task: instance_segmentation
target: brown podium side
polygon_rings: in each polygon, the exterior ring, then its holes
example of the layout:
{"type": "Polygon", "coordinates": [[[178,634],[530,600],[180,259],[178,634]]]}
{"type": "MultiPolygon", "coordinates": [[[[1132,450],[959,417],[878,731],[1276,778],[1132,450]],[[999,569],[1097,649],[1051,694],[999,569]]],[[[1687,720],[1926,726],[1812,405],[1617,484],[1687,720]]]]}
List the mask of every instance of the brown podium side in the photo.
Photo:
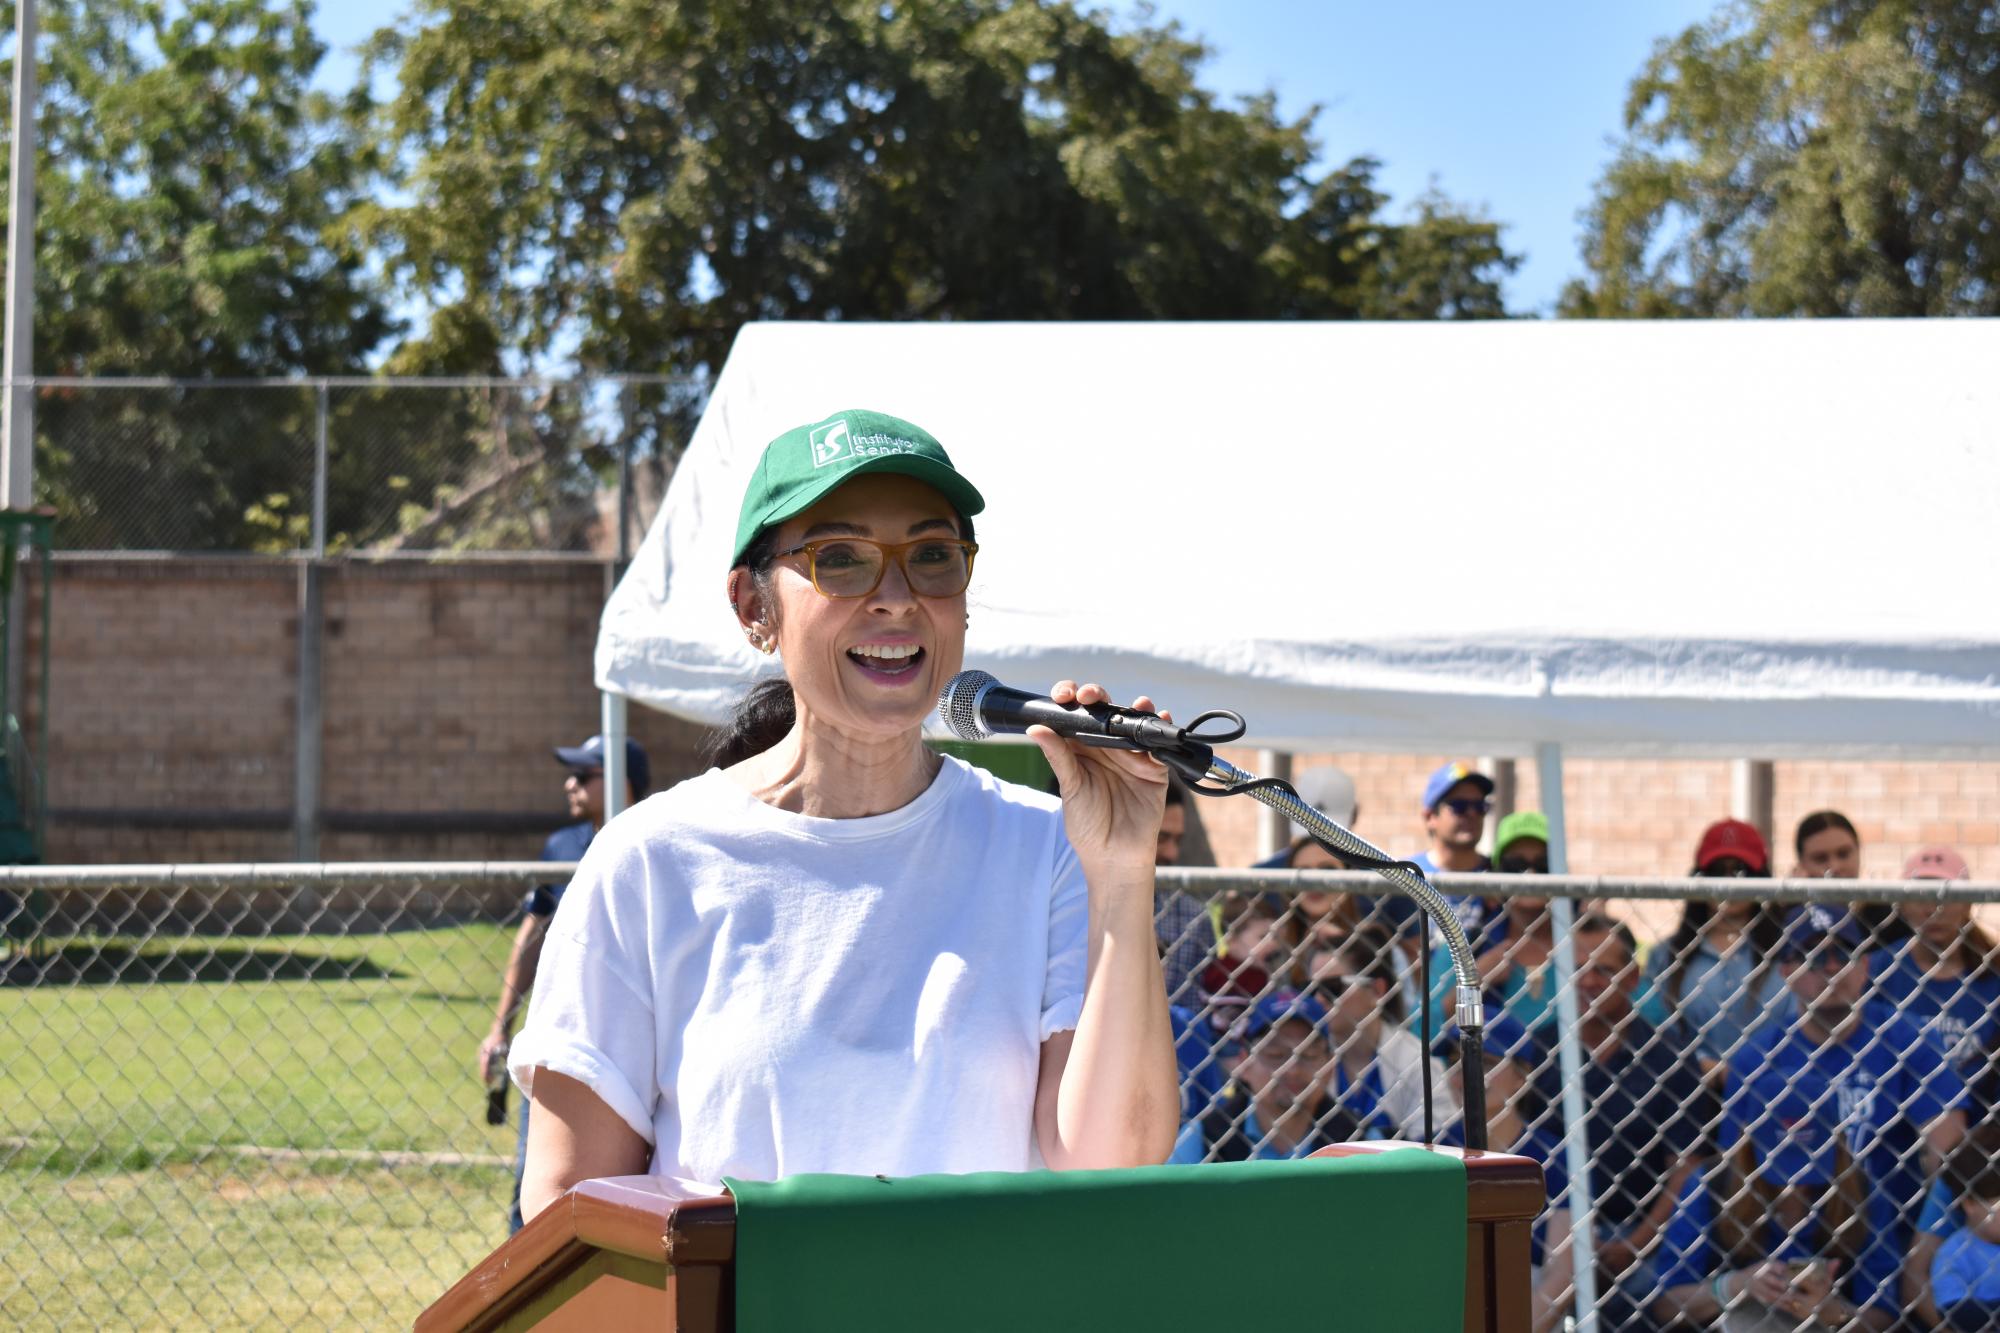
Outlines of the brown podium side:
{"type": "MultiPolygon", "coordinates": [[[[416,1333],[495,1333],[533,1328],[546,1333],[608,1333],[629,1328],[675,1329],[685,1333],[734,1333],[734,1203],[728,1197],[685,1198],[659,1177],[634,1176],[588,1180],[568,1192],[468,1273],[417,1318],[416,1333]]],[[[1432,1148],[1465,1159],[1469,1187],[1464,1333],[1526,1333],[1530,1325],[1530,1229],[1545,1200],[1541,1168],[1529,1158],[1432,1148]]],[[[1315,1156],[1361,1156],[1411,1144],[1376,1142],[1332,1146],[1315,1156]]]]}

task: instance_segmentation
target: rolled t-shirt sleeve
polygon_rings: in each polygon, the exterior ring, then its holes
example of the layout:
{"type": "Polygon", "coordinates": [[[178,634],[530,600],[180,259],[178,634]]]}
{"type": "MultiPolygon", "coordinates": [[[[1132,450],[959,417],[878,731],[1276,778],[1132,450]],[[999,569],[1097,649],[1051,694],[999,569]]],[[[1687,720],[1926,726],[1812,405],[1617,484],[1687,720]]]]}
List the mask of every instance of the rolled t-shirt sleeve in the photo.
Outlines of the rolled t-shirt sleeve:
{"type": "Polygon", "coordinates": [[[654,1115],[659,1096],[657,1023],[645,947],[646,867],[640,855],[622,855],[601,840],[587,855],[557,909],[541,956],[527,1022],[509,1052],[509,1071],[524,1094],[531,1096],[536,1069],[549,1069],[583,1083],[650,1145],[655,1141],[654,1115]]]}
{"type": "Polygon", "coordinates": [[[1049,917],[1048,959],[1042,1003],[1041,1040],[1046,1041],[1058,1032],[1073,1030],[1081,1018],[1087,971],[1088,891],[1082,868],[1066,836],[1058,832],[1049,917]]]}

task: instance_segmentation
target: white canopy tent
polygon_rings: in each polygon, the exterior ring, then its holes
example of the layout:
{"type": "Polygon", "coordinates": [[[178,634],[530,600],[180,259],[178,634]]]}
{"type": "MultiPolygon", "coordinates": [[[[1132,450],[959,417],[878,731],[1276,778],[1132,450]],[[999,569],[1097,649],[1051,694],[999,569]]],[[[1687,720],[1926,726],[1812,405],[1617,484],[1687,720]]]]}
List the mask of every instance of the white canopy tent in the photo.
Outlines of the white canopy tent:
{"type": "MultiPolygon", "coordinates": [[[[929,428],[985,494],[966,661],[1020,687],[1095,678],[1122,699],[1145,691],[1181,715],[1226,706],[1246,715],[1252,744],[1290,750],[1404,749],[1537,757],[1552,869],[1564,872],[1563,751],[1605,755],[2000,758],[2000,598],[1992,540],[2000,507],[2000,321],[1943,322],[751,326],[740,335],[653,527],[603,615],[595,663],[611,731],[626,695],[696,720],[720,720],[758,669],[722,593],[739,501],[761,448],[782,430],[851,406],[891,411],[929,428]]],[[[1585,1119],[1566,898],[1554,905],[1565,1123],[1585,1119]]],[[[1584,1333],[1597,1328],[1586,1142],[1569,1134],[1567,1167],[1582,1253],[1575,1271],[1584,1333]]]]}
{"type": "Polygon", "coordinates": [[[765,443],[788,426],[860,405],[907,416],[933,432],[985,494],[966,663],[1026,688],[1069,677],[1100,680],[1120,698],[1147,692],[1182,715],[1229,706],[1249,719],[1248,743],[1285,750],[1370,749],[1526,755],[1539,743],[1592,755],[2000,758],[2000,592],[1993,543],[2000,502],[2000,320],[1704,323],[753,325],[740,334],[653,526],[604,612],[595,659],[599,687],[699,721],[722,718],[760,667],[728,609],[722,588],[744,481],[765,443]]]}

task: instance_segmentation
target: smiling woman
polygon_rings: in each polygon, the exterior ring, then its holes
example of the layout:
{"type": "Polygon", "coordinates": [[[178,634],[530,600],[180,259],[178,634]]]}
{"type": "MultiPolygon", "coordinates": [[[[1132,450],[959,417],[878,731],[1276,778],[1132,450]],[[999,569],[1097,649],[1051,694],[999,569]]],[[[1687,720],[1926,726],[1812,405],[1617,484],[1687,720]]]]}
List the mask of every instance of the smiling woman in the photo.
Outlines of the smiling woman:
{"type": "MultiPolygon", "coordinates": [[[[648,1171],[703,1183],[819,1172],[886,1175],[1133,1165],[1164,1160],[1172,1144],[1179,1100],[1163,981],[1152,935],[1152,869],[1167,773],[1149,756],[1076,747],[1042,728],[1032,732],[1058,778],[1062,801],[1000,780],[924,746],[920,729],[944,682],[961,669],[980,495],[926,431],[885,414],[851,410],[783,434],[764,451],[744,498],[726,591],[749,643],[784,662],[785,678],[758,686],[712,750],[717,766],[615,819],[593,843],[551,926],[532,1010],[510,1067],[534,1103],[522,1200],[528,1215],[586,1177],[648,1171]]],[[[1050,692],[1059,702],[1104,702],[1100,686],[1059,681],[1050,692]]]]}

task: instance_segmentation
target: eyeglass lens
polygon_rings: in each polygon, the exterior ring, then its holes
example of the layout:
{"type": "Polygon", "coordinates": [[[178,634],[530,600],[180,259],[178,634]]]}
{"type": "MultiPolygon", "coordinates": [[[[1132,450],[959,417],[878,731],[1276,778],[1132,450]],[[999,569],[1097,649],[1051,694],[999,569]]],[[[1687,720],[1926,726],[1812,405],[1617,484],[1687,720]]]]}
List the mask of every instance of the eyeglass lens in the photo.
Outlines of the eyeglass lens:
{"type": "Polygon", "coordinates": [[[825,595],[833,597],[865,597],[879,585],[889,550],[897,551],[910,589],[919,595],[937,597],[957,596],[969,584],[970,564],[968,553],[959,542],[947,540],[921,541],[888,548],[874,542],[857,539],[815,543],[810,548],[814,585],[825,595]]]}
{"type": "Polygon", "coordinates": [[[1479,799],[1456,798],[1440,802],[1453,813],[1461,816],[1475,813],[1484,814],[1490,813],[1492,806],[1491,800],[1479,799]]]}

